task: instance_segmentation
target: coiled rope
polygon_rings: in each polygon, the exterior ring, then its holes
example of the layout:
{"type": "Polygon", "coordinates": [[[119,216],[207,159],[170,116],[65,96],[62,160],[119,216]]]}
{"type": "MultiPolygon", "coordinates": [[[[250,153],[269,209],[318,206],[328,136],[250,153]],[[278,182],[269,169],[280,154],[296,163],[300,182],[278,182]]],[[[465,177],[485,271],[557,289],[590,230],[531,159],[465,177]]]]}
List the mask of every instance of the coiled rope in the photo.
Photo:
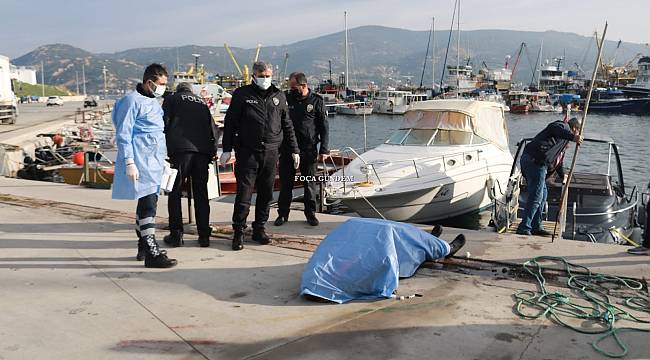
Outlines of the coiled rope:
{"type": "Polygon", "coordinates": [[[538,289],[517,291],[514,295],[515,300],[514,313],[525,319],[537,319],[545,317],[563,326],[583,334],[602,334],[592,342],[592,346],[598,353],[611,358],[625,357],[630,351],[620,335],[625,332],[650,332],[650,328],[630,327],[618,327],[618,321],[625,320],[639,324],[650,324],[650,317],[640,317],[641,313],[650,314],[650,300],[640,281],[602,274],[592,273],[587,267],[571,263],[562,257],[540,256],[523,263],[524,269],[538,281],[538,289]],[[551,262],[561,264],[568,277],[565,286],[570,290],[566,293],[547,290],[547,282],[540,262],[551,262]],[[599,345],[611,336],[618,347],[618,351],[607,351],[599,345]],[[568,322],[572,318],[591,323],[590,328],[575,326],[568,322]],[[623,290],[627,295],[614,295],[613,290],[623,290]],[[613,298],[619,299],[618,303],[612,302],[613,298]]]}

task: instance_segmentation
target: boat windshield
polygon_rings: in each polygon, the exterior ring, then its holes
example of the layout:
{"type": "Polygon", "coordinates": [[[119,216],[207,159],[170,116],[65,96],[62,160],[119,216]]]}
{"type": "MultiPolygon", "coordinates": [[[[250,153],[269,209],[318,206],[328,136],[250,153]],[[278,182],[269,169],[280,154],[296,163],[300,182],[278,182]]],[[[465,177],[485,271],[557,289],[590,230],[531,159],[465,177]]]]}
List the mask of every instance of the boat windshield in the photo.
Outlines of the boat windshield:
{"type": "Polygon", "coordinates": [[[439,129],[437,132],[431,145],[468,145],[471,143],[472,133],[463,131],[451,130],[443,130],[439,129]]]}
{"type": "Polygon", "coordinates": [[[428,145],[431,138],[434,134],[436,130],[434,129],[412,129],[409,133],[404,140],[402,144],[405,145],[428,145]]]}
{"type": "Polygon", "coordinates": [[[385,143],[387,144],[396,145],[400,145],[408,133],[410,129],[400,129],[396,131],[395,131],[385,143]]]}
{"type": "Polygon", "coordinates": [[[391,135],[391,137],[384,143],[392,145],[418,145],[422,146],[433,145],[468,145],[472,144],[474,145],[488,143],[486,140],[470,132],[455,130],[433,129],[399,129],[391,135]]]}

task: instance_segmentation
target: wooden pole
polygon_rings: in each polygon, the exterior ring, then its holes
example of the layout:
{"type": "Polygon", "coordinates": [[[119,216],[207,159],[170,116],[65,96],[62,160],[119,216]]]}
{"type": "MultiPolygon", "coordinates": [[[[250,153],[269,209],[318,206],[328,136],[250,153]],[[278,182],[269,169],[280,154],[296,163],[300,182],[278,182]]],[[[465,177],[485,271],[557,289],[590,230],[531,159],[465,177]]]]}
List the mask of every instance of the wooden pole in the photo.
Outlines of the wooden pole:
{"type": "MultiPolygon", "coordinates": [[[[566,184],[564,184],[561,197],[560,206],[556,220],[552,237],[552,243],[559,232],[560,237],[564,231],[564,226],[560,226],[558,230],[558,225],[561,221],[565,224],[565,220],[566,214],[566,207],[568,199],[568,193],[573,174],[574,172],[580,145],[577,142],[566,184]]],[[[583,136],[590,102],[599,66],[601,62],[603,47],[608,26],[606,21],[603,34],[598,45],[598,52],[595,66],[593,71],[587,98],[586,101],[580,128],[578,135],[583,136]]]]}

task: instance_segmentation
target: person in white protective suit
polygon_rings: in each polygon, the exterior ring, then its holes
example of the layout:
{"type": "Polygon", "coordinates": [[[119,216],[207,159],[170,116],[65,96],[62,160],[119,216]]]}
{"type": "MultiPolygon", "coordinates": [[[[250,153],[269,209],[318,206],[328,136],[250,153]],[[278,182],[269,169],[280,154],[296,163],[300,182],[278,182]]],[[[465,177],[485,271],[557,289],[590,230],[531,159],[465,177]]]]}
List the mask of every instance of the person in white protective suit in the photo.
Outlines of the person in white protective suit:
{"type": "Polygon", "coordinates": [[[163,115],[163,111],[158,100],[165,93],[168,75],[166,70],[161,64],[151,64],[145,70],[142,82],[137,85],[136,89],[117,101],[114,108],[112,120],[116,131],[116,141],[118,150],[112,192],[112,199],[138,200],[136,212],[136,233],[138,237],[138,247],[137,260],[144,260],[147,268],[168,268],[177,265],[177,260],[167,258],[166,251],[159,248],[155,236],[155,220],[158,196],[162,179],[166,154],[163,115]]]}

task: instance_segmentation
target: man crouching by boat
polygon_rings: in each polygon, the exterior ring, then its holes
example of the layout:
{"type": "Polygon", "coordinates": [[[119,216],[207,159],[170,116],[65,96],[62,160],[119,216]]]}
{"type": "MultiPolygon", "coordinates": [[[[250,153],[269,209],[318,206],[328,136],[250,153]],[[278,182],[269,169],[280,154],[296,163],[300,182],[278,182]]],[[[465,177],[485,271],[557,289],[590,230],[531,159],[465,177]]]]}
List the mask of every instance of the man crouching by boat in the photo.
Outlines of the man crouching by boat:
{"type": "Polygon", "coordinates": [[[520,159],[520,167],[528,188],[528,196],[521,222],[518,227],[516,233],[522,235],[551,235],[543,227],[542,219],[543,205],[547,198],[546,177],[547,169],[554,167],[570,140],[581,144],[583,139],[579,134],[580,122],[577,118],[571,118],[567,123],[562,120],[554,121],[534,137],[532,141],[527,144],[520,159]]]}
{"type": "Polygon", "coordinates": [[[138,237],[138,246],[137,261],[144,260],[147,268],[168,268],[177,265],[177,260],[166,257],[166,251],[160,249],[155,238],[155,220],[158,196],[164,169],[164,161],[167,153],[164,132],[163,111],[157,99],[165,93],[168,75],[165,68],[158,64],[151,64],[145,70],[142,83],[138,84],[135,90],[117,101],[114,108],[112,120],[116,130],[117,154],[112,192],[112,199],[138,200],[136,212],[136,233],[138,237]]]}

